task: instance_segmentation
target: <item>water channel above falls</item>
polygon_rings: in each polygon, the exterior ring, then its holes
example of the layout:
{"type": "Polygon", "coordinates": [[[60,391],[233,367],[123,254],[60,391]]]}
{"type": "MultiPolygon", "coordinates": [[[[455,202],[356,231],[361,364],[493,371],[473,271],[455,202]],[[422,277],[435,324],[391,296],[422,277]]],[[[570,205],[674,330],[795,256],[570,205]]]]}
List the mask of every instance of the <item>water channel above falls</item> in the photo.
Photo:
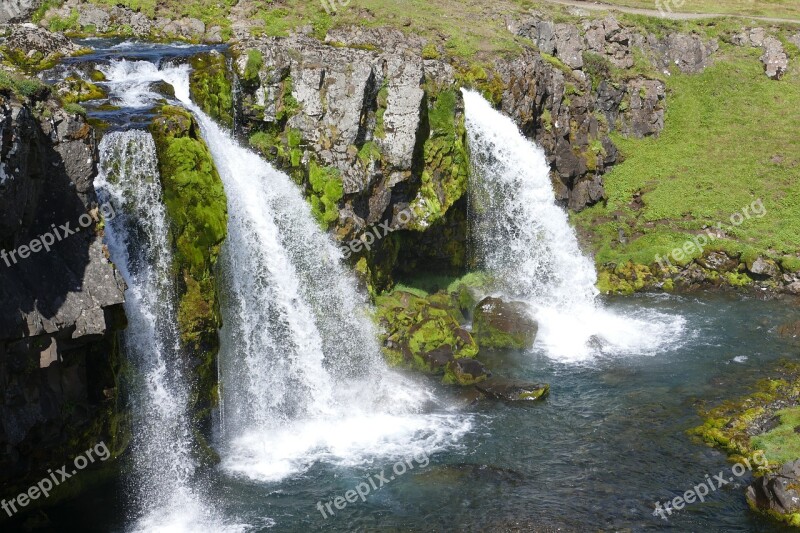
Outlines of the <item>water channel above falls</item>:
{"type": "MultiPolygon", "coordinates": [[[[701,422],[696,411],[701,402],[715,403],[743,395],[782,358],[795,358],[799,345],[776,335],[777,325],[800,318],[800,307],[786,301],[730,295],[697,294],[688,296],[654,295],[599,299],[606,312],[632,319],[658,315],[682,317],[682,327],[645,353],[604,351],[579,359],[560,360],[538,344],[527,352],[499,352],[481,356],[499,375],[552,385],[549,398],[540,403],[524,406],[489,402],[467,407],[456,390],[414,375],[437,399],[414,416],[433,422],[415,425],[404,417],[386,418],[385,424],[406,424],[398,429],[369,423],[317,427],[330,433],[323,448],[308,447],[292,458],[305,466],[280,476],[254,477],[223,467],[196,473],[193,481],[228,531],[508,531],[575,530],[782,531],[780,527],[764,521],[749,512],[743,494],[747,476],[664,520],[652,515],[654,502],[668,500],[730,466],[722,453],[692,441],[685,431],[701,422]],[[395,435],[408,435],[414,443],[438,439],[437,430],[447,434],[432,449],[427,466],[419,465],[367,496],[324,519],[318,507],[384,471],[387,477],[399,457],[395,435]]],[[[133,465],[123,464],[118,478],[48,512],[54,531],[129,531],[133,525],[126,480],[133,465]]],[[[79,60],[106,62],[123,58],[155,63],[187,57],[201,49],[99,41],[89,44],[99,51],[79,60]]],[[[110,122],[115,130],[146,126],[149,109],[118,104],[120,109],[106,111],[89,109],[90,115],[110,122]]]]}

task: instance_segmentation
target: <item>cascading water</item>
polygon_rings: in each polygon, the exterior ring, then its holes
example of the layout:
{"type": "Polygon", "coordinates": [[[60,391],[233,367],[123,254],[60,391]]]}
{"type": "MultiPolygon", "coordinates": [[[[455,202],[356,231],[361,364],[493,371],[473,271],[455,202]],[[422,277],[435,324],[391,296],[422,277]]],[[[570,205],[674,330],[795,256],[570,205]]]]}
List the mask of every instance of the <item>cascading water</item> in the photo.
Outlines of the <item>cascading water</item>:
{"type": "Polygon", "coordinates": [[[636,318],[620,316],[608,312],[597,302],[596,273],[590,260],[582,254],[574,230],[570,227],[566,212],[556,205],[549,175],[550,171],[543,150],[526,139],[511,119],[498,112],[477,92],[465,90],[466,126],[473,169],[471,180],[471,231],[478,263],[494,280],[496,290],[507,297],[528,302],[539,323],[538,341],[550,357],[563,360],[583,360],[599,354],[652,352],[677,340],[683,329],[684,319],[653,312],[644,313],[636,318]]]}
{"type": "Polygon", "coordinates": [[[277,480],[302,471],[320,460],[340,466],[366,463],[378,457],[403,457],[422,452],[430,454],[453,444],[471,428],[471,419],[468,415],[422,413],[434,401],[430,392],[389,371],[382,359],[374,328],[368,316],[366,301],[360,296],[353,277],[342,264],[338,249],[316,223],[305,200],[289,176],[276,170],[254,153],[241,147],[190,100],[187,65],[154,67],[151,63],[119,61],[105,69],[109,84],[126,92],[126,101],[135,106],[159,99],[149,89],[155,77],[174,86],[176,98],[195,114],[223,182],[228,200],[228,234],[221,257],[223,328],[221,332],[220,378],[224,412],[224,469],[232,473],[264,481],[277,480]]]}
{"type": "Polygon", "coordinates": [[[133,487],[133,531],[194,531],[217,522],[202,496],[192,488],[196,467],[193,457],[191,423],[186,412],[189,389],[182,365],[175,307],[175,290],[171,275],[172,259],[166,211],[162,202],[154,141],[150,133],[139,131],[108,133],[99,144],[100,170],[96,183],[100,201],[112,204],[116,216],[107,222],[105,233],[107,245],[112,259],[127,283],[125,309],[129,322],[123,338],[123,348],[133,367],[134,377],[131,384],[133,487]]]}

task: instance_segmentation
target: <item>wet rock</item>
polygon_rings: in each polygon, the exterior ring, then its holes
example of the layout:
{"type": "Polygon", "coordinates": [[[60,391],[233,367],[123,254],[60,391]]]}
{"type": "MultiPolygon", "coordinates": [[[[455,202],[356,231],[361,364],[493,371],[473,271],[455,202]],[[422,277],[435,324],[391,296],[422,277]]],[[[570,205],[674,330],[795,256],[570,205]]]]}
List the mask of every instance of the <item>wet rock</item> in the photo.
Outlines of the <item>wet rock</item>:
{"type": "Polygon", "coordinates": [[[546,396],[549,391],[549,385],[545,384],[535,384],[495,377],[491,377],[475,385],[477,389],[488,397],[499,400],[516,402],[519,401],[533,401],[538,400],[546,396]]]}
{"type": "MultiPolygon", "coordinates": [[[[114,408],[102,391],[115,389],[117,332],[124,327],[124,281],[108,259],[97,217],[97,197],[92,183],[96,174],[97,155],[92,130],[81,116],[66,113],[53,101],[38,102],[40,113],[35,114],[25,104],[0,97],[0,137],[7,140],[0,149],[0,250],[20,252],[27,245],[33,253],[0,260],[0,389],[6,392],[0,399],[3,422],[0,432],[0,484],[10,487],[41,478],[42,465],[59,463],[76,452],[75,447],[88,446],[108,437],[107,431],[114,408]],[[55,242],[34,252],[33,241],[45,242],[48,232],[55,242]],[[52,235],[54,226],[62,226],[60,241],[52,235]],[[82,217],[91,217],[89,224],[77,230],[82,217]],[[67,224],[73,234],[66,234],[63,224],[67,224]]],[[[124,423],[120,421],[118,449],[124,449],[124,423]]]]}
{"type": "MultiPolygon", "coordinates": [[[[396,291],[390,294],[379,297],[376,302],[379,322],[383,331],[384,349],[391,363],[431,373],[441,373],[447,370],[469,373],[477,380],[480,376],[479,367],[472,363],[466,363],[462,366],[449,367],[450,363],[461,358],[473,358],[478,352],[478,348],[470,333],[462,328],[459,323],[459,312],[455,301],[452,296],[442,293],[423,297],[403,291],[396,291]]],[[[457,377],[450,372],[449,376],[452,383],[459,383],[457,377]]]]}
{"type": "Polygon", "coordinates": [[[470,385],[481,382],[491,376],[491,372],[478,360],[470,358],[461,358],[450,361],[447,366],[445,379],[463,386],[470,385]]]}
{"type": "Polygon", "coordinates": [[[175,91],[174,87],[170,83],[163,81],[160,81],[151,83],[149,89],[157,94],[164,96],[166,98],[175,99],[175,91]]]}
{"type": "Polygon", "coordinates": [[[524,349],[532,347],[538,330],[538,324],[530,316],[527,306],[521,302],[507,302],[495,297],[487,297],[478,304],[474,312],[473,325],[473,335],[480,348],[503,349],[524,349]]]}
{"type": "Polygon", "coordinates": [[[769,473],[753,481],[747,490],[746,495],[749,505],[755,509],[780,515],[789,515],[800,513],[800,459],[783,464],[777,473],[769,473]]]}

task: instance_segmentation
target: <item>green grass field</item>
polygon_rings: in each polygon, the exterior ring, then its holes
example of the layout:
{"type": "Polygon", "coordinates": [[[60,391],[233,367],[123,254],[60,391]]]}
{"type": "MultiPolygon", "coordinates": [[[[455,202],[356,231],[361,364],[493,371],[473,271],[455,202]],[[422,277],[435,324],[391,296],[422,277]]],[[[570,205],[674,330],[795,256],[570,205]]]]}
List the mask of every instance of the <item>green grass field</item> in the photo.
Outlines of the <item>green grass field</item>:
{"type": "Polygon", "coordinates": [[[653,264],[655,254],[663,255],[706,227],[723,223],[730,238],[717,241],[719,248],[749,254],[764,252],[778,259],[791,255],[799,268],[800,230],[800,73],[796,48],[789,71],[781,82],[770,80],[764,75],[758,50],[725,46],[714,65],[701,74],[691,76],[676,74],[668,78],[666,125],[660,137],[635,140],[616,137],[615,141],[627,159],[605,176],[608,201],[572,217],[596,253],[597,263],[622,263],[628,260],[643,264],[653,264]],[[760,198],[767,213],[763,217],[752,216],[736,227],[730,227],[730,216],[760,198]],[[636,193],[642,194],[643,207],[633,202],[636,193]],[[619,228],[623,228],[625,243],[619,241],[619,228]]]}

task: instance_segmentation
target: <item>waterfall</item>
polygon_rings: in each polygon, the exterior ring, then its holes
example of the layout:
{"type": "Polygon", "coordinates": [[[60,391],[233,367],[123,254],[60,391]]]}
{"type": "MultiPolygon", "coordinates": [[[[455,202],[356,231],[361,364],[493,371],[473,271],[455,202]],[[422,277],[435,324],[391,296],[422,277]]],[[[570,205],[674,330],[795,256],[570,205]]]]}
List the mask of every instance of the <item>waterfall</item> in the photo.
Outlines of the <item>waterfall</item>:
{"type": "Polygon", "coordinates": [[[193,459],[191,422],[186,410],[190,390],[182,361],[175,305],[176,294],[171,271],[173,259],[168,234],[168,219],[162,199],[154,141],[149,132],[133,131],[108,133],[99,144],[100,166],[96,184],[100,200],[113,206],[115,217],[106,221],[105,238],[111,257],[127,284],[125,308],[129,323],[122,340],[123,349],[133,368],[130,389],[132,424],[131,451],[134,477],[132,486],[134,530],[194,531],[216,522],[203,497],[193,487],[197,465],[193,459]]]}
{"type": "Polygon", "coordinates": [[[680,335],[684,324],[683,318],[650,311],[640,313],[637,317],[616,315],[608,311],[597,301],[596,274],[591,260],[583,254],[565,211],[556,204],[550,177],[550,169],[543,150],[525,138],[511,119],[498,112],[478,92],[463,90],[466,112],[466,127],[473,170],[470,180],[470,211],[471,233],[478,265],[489,274],[499,295],[528,302],[539,323],[538,342],[549,356],[561,360],[586,360],[600,354],[651,353],[663,348],[680,335]]]}
{"type": "Polygon", "coordinates": [[[242,147],[190,100],[188,66],[155,65],[141,61],[122,61],[114,62],[104,69],[113,94],[124,90],[127,105],[150,107],[162,97],[151,92],[152,81],[166,81],[174,87],[177,101],[195,115],[221,177],[228,201],[228,234],[220,260],[223,327],[219,360],[224,432],[219,436],[223,459],[222,468],[231,474],[271,482],[303,472],[317,462],[344,467],[371,463],[377,458],[404,458],[423,451],[429,455],[454,444],[471,429],[472,417],[441,407],[428,389],[388,369],[382,357],[368,305],[330,236],[320,229],[297,185],[255,153],[242,147]],[[438,406],[443,413],[425,412],[438,406]]]}

